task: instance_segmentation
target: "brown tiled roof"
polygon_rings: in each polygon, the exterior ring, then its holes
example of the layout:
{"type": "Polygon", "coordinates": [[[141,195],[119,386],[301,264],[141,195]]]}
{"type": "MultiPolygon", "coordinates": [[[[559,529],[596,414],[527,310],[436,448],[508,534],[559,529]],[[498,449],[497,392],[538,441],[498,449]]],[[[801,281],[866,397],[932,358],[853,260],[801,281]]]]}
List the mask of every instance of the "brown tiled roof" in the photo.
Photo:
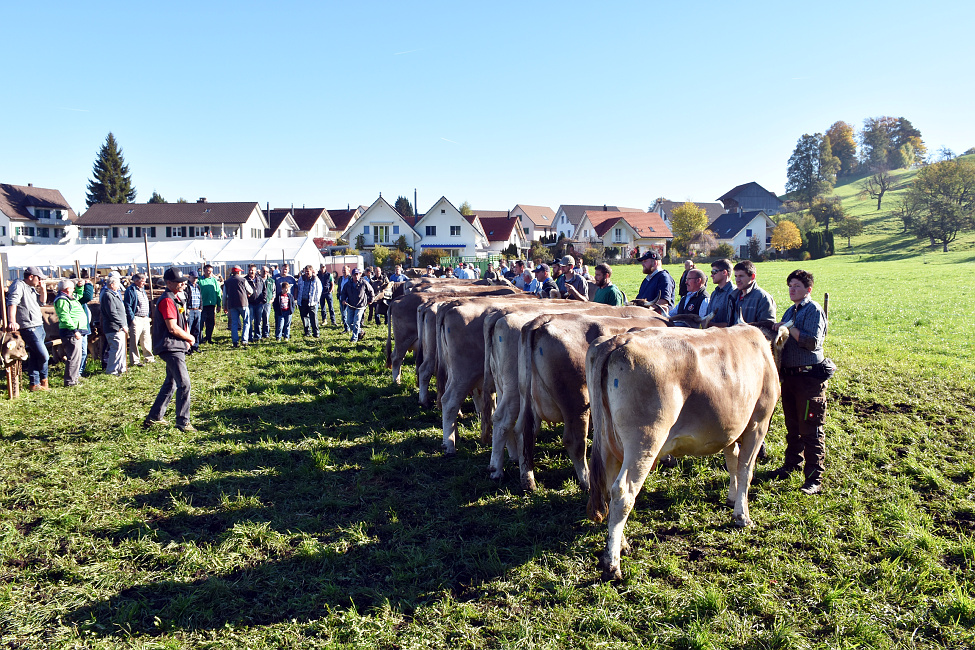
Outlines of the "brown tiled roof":
{"type": "Polygon", "coordinates": [[[663,221],[661,215],[655,212],[646,213],[641,211],[619,212],[605,212],[601,211],[586,211],[597,235],[601,237],[621,220],[625,220],[630,227],[642,238],[672,238],[673,234],[663,221]],[[601,214],[606,216],[600,218],[601,214]]]}
{"type": "Polygon", "coordinates": [[[334,229],[335,225],[327,210],[323,208],[297,208],[293,210],[293,217],[300,230],[305,231],[310,231],[321,216],[324,220],[327,228],[334,229]]]}
{"type": "Polygon", "coordinates": [[[0,183],[0,211],[9,218],[16,220],[35,220],[26,208],[33,207],[45,209],[60,209],[66,211],[65,217],[70,220],[74,220],[77,215],[70,207],[59,190],[27,186],[22,186],[0,183]]]}
{"type": "Polygon", "coordinates": [[[360,210],[358,209],[328,209],[327,211],[337,231],[342,232],[349,226],[353,219],[360,210]]]}
{"type": "Polygon", "coordinates": [[[550,227],[554,225],[555,212],[550,208],[546,206],[538,206],[519,204],[515,207],[521,210],[527,218],[531,220],[535,226],[545,226],[550,227]]]}
{"type": "Polygon", "coordinates": [[[278,209],[264,210],[263,212],[268,225],[269,236],[275,232],[280,226],[287,216],[291,213],[291,209],[285,208],[280,208],[278,209]]]}
{"type": "Polygon", "coordinates": [[[506,211],[497,212],[493,211],[488,212],[480,210],[477,214],[488,240],[492,242],[499,241],[506,241],[510,237],[513,228],[517,226],[519,220],[513,217],[509,218],[506,211]],[[501,216],[483,216],[486,214],[498,214],[501,216]]]}
{"type": "Polygon", "coordinates": [[[616,206],[576,205],[563,205],[560,206],[559,210],[564,212],[569,222],[574,226],[578,226],[584,214],[588,212],[600,211],[617,212],[621,211],[616,206]]]}
{"type": "Polygon", "coordinates": [[[141,225],[190,224],[213,224],[217,223],[240,224],[245,223],[254,210],[260,208],[256,202],[235,202],[213,203],[124,204],[94,204],[74,221],[79,226],[141,225]]]}

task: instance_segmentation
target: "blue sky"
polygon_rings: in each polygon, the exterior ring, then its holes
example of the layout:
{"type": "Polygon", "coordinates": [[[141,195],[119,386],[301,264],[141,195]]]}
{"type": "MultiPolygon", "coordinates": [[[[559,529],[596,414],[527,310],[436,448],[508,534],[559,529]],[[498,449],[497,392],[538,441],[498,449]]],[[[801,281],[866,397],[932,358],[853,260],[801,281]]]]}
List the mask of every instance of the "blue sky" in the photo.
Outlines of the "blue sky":
{"type": "Polygon", "coordinates": [[[646,209],[655,197],[712,201],[736,184],[755,180],[777,194],[784,191],[786,162],[802,133],[823,132],[837,119],[859,127],[867,116],[905,116],[920,130],[931,152],[945,145],[959,153],[975,145],[972,113],[975,6],[972,2],[805,3],[503,2],[488,3],[313,2],[189,2],[13,3],[3,8],[5,31],[0,47],[8,92],[0,110],[0,182],[58,188],[80,213],[97,151],[111,130],[121,145],[142,203],[156,190],[167,199],[270,202],[271,206],[343,207],[418,192],[421,212],[443,195],[457,205],[467,199],[475,208],[504,210],[518,204],[604,203],[646,209]]]}

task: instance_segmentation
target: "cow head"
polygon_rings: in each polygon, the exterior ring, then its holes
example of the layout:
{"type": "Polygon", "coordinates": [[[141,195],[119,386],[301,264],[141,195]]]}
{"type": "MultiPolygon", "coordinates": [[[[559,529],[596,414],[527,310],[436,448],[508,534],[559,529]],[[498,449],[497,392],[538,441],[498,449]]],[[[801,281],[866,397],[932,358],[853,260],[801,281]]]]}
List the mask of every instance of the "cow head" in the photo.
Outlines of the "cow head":
{"type": "Polygon", "coordinates": [[[0,340],[0,354],[4,367],[8,367],[17,361],[26,361],[28,357],[26,346],[24,341],[19,332],[5,332],[0,340]]]}
{"type": "Polygon", "coordinates": [[[689,327],[700,329],[706,329],[714,316],[713,312],[704,317],[694,314],[678,314],[669,318],[669,324],[673,325],[679,323],[689,327]]]}
{"type": "Polygon", "coordinates": [[[781,354],[790,334],[789,333],[790,328],[794,325],[794,321],[789,321],[781,324],[777,329],[774,322],[765,321],[748,324],[760,329],[771,345],[777,371],[781,366],[781,354]]]}

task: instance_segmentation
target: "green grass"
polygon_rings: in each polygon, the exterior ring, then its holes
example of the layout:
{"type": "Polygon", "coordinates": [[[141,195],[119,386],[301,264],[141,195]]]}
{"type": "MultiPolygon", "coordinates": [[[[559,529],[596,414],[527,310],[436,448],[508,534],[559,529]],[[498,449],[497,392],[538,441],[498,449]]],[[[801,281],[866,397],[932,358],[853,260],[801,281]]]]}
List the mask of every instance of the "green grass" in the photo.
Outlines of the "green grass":
{"type": "MultiPolygon", "coordinates": [[[[651,474],[626,527],[635,551],[623,561],[623,583],[601,584],[595,564],[607,531],[585,519],[585,502],[555,428],[544,428],[538,451],[536,494],[522,494],[513,466],[499,485],[486,478],[489,450],[477,444],[477,419],[465,409],[457,458],[440,456],[440,415],[416,405],[415,374],[407,366],[402,387],[390,386],[377,327],[354,349],[333,329],[321,341],[303,340],[231,350],[224,330],[213,348],[189,359],[196,435],[168,428],[146,433],[139,426],[163,378],[163,367],[136,368],[120,379],[98,376],[81,386],[0,404],[0,641],[10,647],[382,647],[547,648],[636,646],[678,648],[975,647],[975,398],[975,353],[968,334],[975,316],[965,285],[975,268],[975,253],[957,252],[869,264],[852,255],[802,263],[817,276],[816,298],[830,292],[829,353],[841,367],[830,388],[826,493],[814,498],[800,494],[798,477],[786,483],[755,482],[751,495],[752,530],[734,530],[724,504],[726,477],[718,457],[682,460],[677,468],[651,474]]],[[[758,281],[786,307],[785,277],[797,263],[760,263],[758,281]]],[[[638,266],[620,266],[614,278],[632,296],[641,280],[638,266]]],[[[768,441],[773,458],[782,457],[784,428],[777,414],[768,441]]]]}

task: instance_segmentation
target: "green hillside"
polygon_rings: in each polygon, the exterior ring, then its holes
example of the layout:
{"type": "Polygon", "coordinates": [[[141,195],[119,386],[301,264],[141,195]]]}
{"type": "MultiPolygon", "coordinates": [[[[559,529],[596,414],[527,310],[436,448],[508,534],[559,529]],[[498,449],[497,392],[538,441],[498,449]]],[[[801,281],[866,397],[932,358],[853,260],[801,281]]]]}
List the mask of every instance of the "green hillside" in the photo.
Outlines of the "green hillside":
{"type": "MultiPolygon", "coordinates": [[[[923,254],[942,254],[940,245],[932,247],[925,241],[920,241],[911,234],[903,232],[903,223],[894,213],[899,200],[909,187],[917,173],[917,169],[902,169],[891,172],[895,182],[893,189],[884,194],[881,211],[877,210],[876,199],[859,196],[866,176],[859,176],[852,180],[844,179],[835,188],[833,194],[840,198],[846,213],[860,219],[865,226],[863,234],[852,238],[852,246],[848,247],[846,238],[835,237],[836,254],[875,255],[889,259],[902,256],[913,256],[923,254]]],[[[975,232],[960,233],[958,240],[950,244],[950,250],[955,252],[975,250],[975,232]]]]}

